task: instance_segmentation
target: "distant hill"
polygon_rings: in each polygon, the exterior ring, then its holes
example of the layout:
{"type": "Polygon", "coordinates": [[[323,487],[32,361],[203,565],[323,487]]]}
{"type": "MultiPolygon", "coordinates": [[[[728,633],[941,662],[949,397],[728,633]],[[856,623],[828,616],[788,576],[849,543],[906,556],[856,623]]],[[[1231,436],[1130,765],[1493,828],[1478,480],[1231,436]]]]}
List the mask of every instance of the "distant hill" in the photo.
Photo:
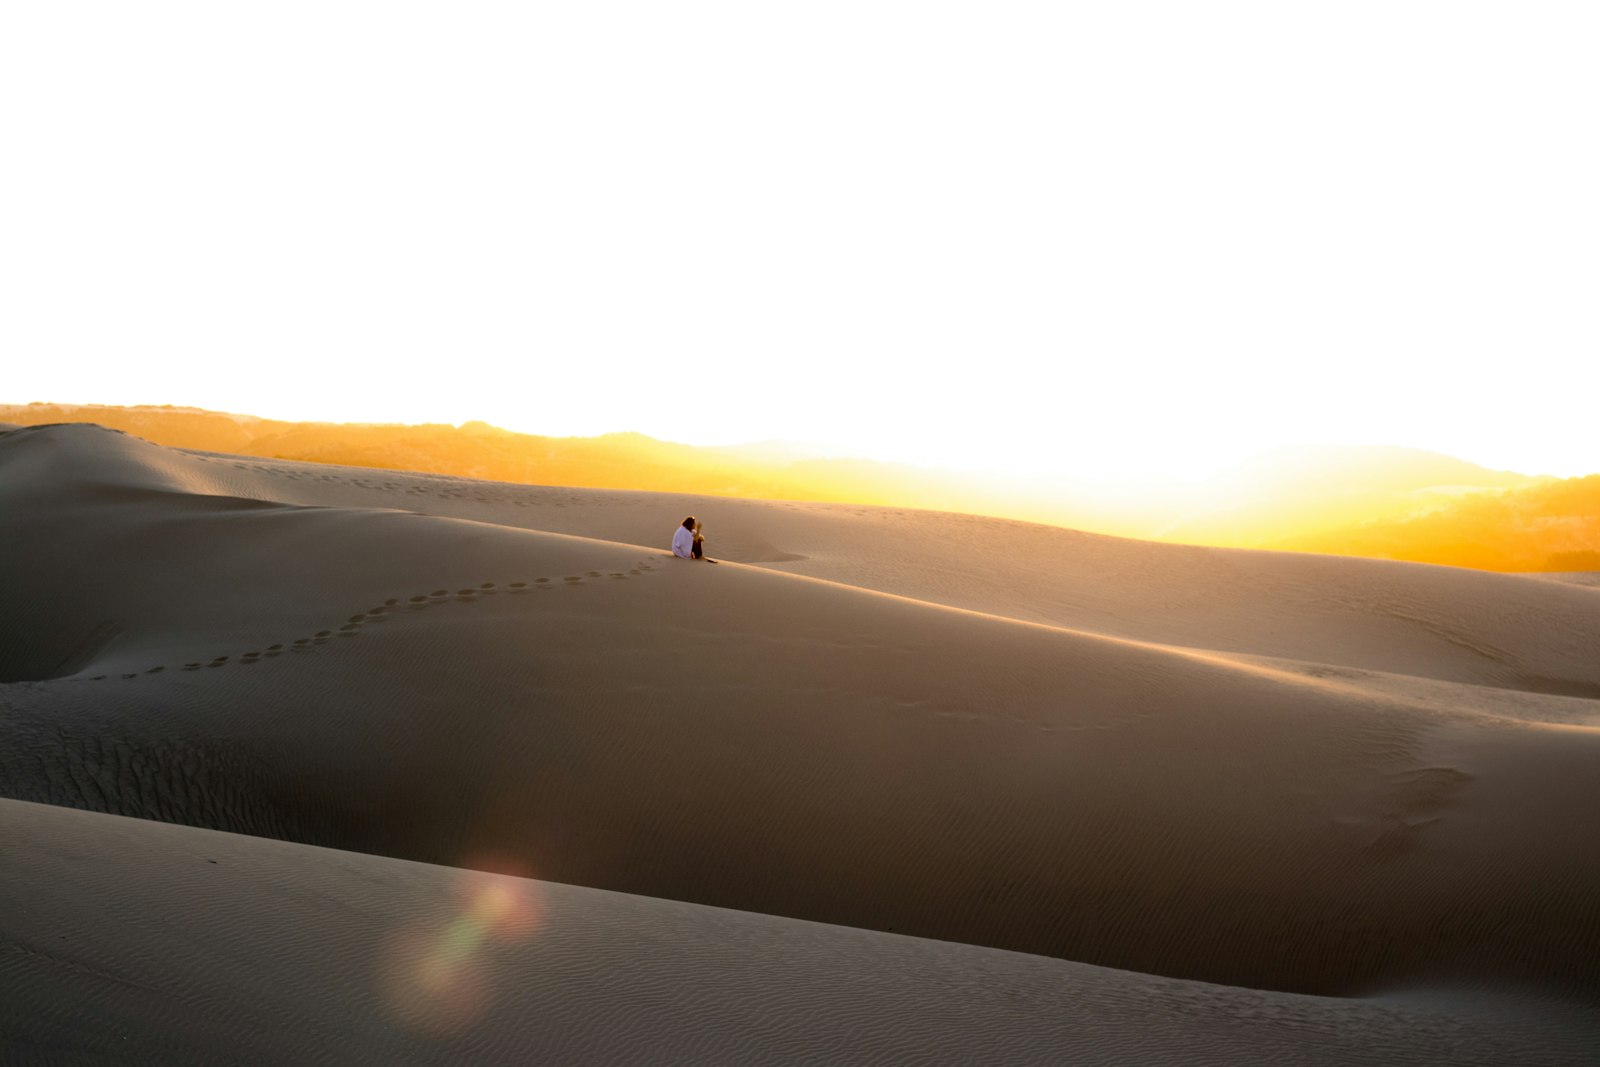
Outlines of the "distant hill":
{"type": "Polygon", "coordinates": [[[1454,564],[1484,569],[1566,571],[1600,569],[1600,477],[1560,480],[1492,470],[1437,452],[1381,446],[1294,446],[1271,451],[1200,483],[1123,487],[996,477],[860,459],[830,458],[805,445],[768,441],[747,446],[697,447],[625,432],[584,438],[513,433],[482,422],[419,425],[296,423],[175,406],[0,405],[0,423],[95,422],[169,447],[547,485],[651,490],[725,496],[860,503],[978,513],[1132,537],[1224,546],[1274,548],[1454,564]]]}
{"type": "Polygon", "coordinates": [[[1445,564],[1482,569],[1518,571],[1600,571],[1600,474],[1587,477],[1547,481],[1533,486],[1496,493],[1472,494],[1413,517],[1379,519],[1284,539],[1274,547],[1445,564]]]}

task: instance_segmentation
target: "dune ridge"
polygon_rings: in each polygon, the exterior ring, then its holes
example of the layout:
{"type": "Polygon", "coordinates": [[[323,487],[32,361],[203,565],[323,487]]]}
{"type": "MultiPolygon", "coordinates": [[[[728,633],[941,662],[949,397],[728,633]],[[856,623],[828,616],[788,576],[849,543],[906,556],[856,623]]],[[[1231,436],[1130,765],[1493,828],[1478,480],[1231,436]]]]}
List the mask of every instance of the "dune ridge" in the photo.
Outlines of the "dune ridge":
{"type": "Polygon", "coordinates": [[[1156,545],[971,516],[507,485],[185,453],[96,428],[60,425],[0,435],[0,578],[15,595],[0,651],[0,794],[12,798],[428,863],[465,866],[490,853],[548,881],[979,946],[1288,996],[1452,988],[1593,1006],[1600,984],[1600,871],[1581,817],[1600,801],[1600,599],[1578,585],[1380,561],[1156,545]],[[718,568],[681,562],[656,547],[686,511],[704,512],[718,568]]]}

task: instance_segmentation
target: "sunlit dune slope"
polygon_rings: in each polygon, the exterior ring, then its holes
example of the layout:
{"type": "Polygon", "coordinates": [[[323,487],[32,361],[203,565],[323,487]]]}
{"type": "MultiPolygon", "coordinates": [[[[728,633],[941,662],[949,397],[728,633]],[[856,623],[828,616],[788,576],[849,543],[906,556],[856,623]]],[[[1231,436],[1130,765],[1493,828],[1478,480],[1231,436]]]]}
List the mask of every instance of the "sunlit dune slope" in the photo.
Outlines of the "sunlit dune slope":
{"type": "Polygon", "coordinates": [[[450,869],[4,800],[0,822],[9,857],[0,868],[0,1025],[9,1061],[93,1062],[496,1063],[975,1063],[1318,1064],[1583,1064],[1597,1037],[1595,1025],[1483,1000],[1325,999],[1206,985],[982,948],[450,869]]]}
{"type": "MultiPolygon", "coordinates": [[[[1583,696],[1600,693],[1600,621],[1593,598],[1581,589],[1556,591],[1527,579],[1397,563],[1147,543],[1013,521],[947,513],[622,491],[581,491],[233,458],[188,457],[124,437],[79,435],[73,448],[140,451],[139,470],[126,476],[143,486],[147,470],[161,470],[165,485],[270,502],[394,509],[647,546],[664,546],[682,516],[696,512],[706,523],[714,556],[1006,617],[1163,644],[1289,658],[1320,664],[1426,676],[1481,685],[1583,696]]],[[[86,456],[71,468],[113,479],[115,462],[86,456]]]]}
{"type": "Polygon", "coordinates": [[[666,495],[551,490],[183,454],[91,427],[46,427],[0,436],[0,579],[15,592],[1,655],[0,782],[7,796],[447,864],[495,852],[550,880],[1024,951],[1159,974],[1305,992],[1346,992],[1419,981],[1545,987],[1588,998],[1600,987],[1600,926],[1592,907],[1600,865],[1573,815],[1600,803],[1595,705],[1600,599],[1585,588],[1470,572],[1343,559],[1160,546],[987,520],[842,507],[711,501],[706,526],[723,566],[674,561],[658,548],[692,502],[666,495]]]}

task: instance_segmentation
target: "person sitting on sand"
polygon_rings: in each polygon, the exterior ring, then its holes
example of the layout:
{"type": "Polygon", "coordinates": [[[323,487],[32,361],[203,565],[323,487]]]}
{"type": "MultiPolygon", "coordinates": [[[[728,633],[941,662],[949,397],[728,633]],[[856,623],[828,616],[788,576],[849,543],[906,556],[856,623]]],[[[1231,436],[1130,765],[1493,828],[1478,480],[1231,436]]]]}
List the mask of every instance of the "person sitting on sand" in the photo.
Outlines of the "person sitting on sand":
{"type": "Polygon", "coordinates": [[[680,527],[676,530],[672,543],[672,551],[675,556],[686,559],[695,557],[695,549],[699,547],[695,535],[697,523],[693,515],[684,519],[680,527]]]}
{"type": "MultiPolygon", "coordinates": [[[[704,538],[698,521],[692,516],[688,516],[675,533],[672,545],[673,554],[680,558],[704,560],[704,538]]],[[[706,562],[717,562],[712,559],[706,562]]]]}

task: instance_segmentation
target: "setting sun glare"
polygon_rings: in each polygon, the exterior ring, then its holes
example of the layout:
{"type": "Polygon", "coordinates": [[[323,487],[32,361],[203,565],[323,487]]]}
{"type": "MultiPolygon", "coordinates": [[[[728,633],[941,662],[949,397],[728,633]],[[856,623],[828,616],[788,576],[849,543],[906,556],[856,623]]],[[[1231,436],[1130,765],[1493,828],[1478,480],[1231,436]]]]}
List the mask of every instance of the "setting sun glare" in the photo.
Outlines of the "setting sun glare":
{"type": "Polygon", "coordinates": [[[994,472],[1104,480],[1201,477],[1284,442],[1392,444],[1438,450],[1492,467],[1571,476],[1600,469],[1591,408],[1597,372],[1600,148],[1584,131],[1600,87],[1592,9],[1567,3],[1515,21],[1489,6],[1360,3],[1316,10],[1265,3],[963,6],[827,3],[784,14],[731,4],[589,8],[482,4],[443,19],[421,8],[361,3],[281,5],[258,11],[171,3],[18,6],[0,17],[0,88],[12,100],[4,190],[4,401],[183,404],[291,420],[487,423],[556,437],[630,430],[695,445],[797,440],[849,455],[994,472]]]}

